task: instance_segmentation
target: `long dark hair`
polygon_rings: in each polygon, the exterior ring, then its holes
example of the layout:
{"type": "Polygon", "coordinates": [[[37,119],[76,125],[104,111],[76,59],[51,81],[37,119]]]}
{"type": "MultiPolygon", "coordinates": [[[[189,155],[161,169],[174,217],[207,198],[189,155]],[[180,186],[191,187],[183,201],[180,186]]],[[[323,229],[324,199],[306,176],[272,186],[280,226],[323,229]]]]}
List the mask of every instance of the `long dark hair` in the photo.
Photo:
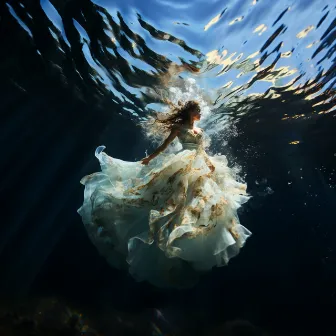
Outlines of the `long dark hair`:
{"type": "Polygon", "coordinates": [[[196,110],[200,111],[200,106],[198,102],[194,100],[191,100],[184,103],[179,102],[178,105],[175,105],[169,101],[166,102],[170,107],[170,111],[167,113],[156,113],[153,124],[158,124],[159,128],[160,128],[166,132],[171,130],[174,126],[178,126],[188,121],[190,117],[190,113],[196,110]]]}
{"type": "MultiPolygon", "coordinates": [[[[169,135],[170,131],[175,127],[183,124],[188,121],[190,117],[190,113],[193,111],[199,111],[201,110],[199,102],[195,100],[190,100],[184,103],[180,102],[178,104],[174,104],[167,100],[165,100],[166,104],[170,107],[169,111],[164,113],[162,112],[156,112],[151,116],[144,122],[142,122],[142,127],[147,137],[151,139],[156,142],[160,142],[169,135]]],[[[210,144],[210,141],[207,142],[210,144]]]]}
{"type": "Polygon", "coordinates": [[[183,104],[180,101],[177,106],[172,104],[173,103],[168,102],[171,108],[170,112],[162,117],[162,113],[157,114],[154,122],[161,124],[162,124],[163,127],[170,129],[175,126],[181,125],[187,121],[188,121],[190,114],[190,112],[196,110],[200,111],[200,106],[198,102],[194,100],[190,100],[183,104]]]}

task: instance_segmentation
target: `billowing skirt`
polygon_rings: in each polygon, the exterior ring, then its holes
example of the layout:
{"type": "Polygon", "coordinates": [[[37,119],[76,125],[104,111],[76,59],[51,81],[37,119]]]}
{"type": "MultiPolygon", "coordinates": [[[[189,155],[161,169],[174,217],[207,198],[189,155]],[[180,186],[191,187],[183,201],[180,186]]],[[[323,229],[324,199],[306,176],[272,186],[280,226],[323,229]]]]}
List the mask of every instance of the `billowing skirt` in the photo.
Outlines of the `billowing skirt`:
{"type": "Polygon", "coordinates": [[[113,158],[104,153],[105,146],[99,146],[95,154],[101,164],[101,171],[84,177],[81,182],[85,187],[83,205],[78,211],[81,216],[89,237],[100,253],[114,268],[127,269],[137,281],[147,281],[159,287],[183,287],[190,286],[196,282],[200,272],[210,270],[213,266],[225,266],[230,259],[238,254],[251,232],[240,224],[237,214],[237,209],[250,198],[246,194],[246,184],[237,182],[235,171],[228,167],[226,157],[221,155],[210,157],[200,148],[182,150],[173,154],[161,154],[145,166],[138,162],[128,162],[113,158]],[[212,174],[206,162],[210,159],[216,170],[212,174]]]}

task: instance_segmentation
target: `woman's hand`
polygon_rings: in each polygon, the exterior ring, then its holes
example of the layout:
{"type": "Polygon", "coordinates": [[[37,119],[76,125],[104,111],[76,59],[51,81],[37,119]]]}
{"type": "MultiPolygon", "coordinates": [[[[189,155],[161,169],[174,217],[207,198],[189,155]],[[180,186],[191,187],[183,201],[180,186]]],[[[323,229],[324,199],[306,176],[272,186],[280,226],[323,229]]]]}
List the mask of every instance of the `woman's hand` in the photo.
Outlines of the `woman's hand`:
{"type": "Polygon", "coordinates": [[[149,156],[141,160],[141,163],[144,165],[148,165],[152,158],[149,156]]]}

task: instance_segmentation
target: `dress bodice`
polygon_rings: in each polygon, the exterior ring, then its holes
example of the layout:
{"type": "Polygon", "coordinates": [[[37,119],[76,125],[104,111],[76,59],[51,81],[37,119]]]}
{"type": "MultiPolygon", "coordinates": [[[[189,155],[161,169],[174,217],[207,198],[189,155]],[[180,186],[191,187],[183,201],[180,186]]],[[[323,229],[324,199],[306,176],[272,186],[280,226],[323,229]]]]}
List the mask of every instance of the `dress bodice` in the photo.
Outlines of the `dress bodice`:
{"type": "Polygon", "coordinates": [[[199,128],[197,129],[197,133],[192,129],[182,126],[179,133],[178,137],[183,147],[183,148],[192,147],[196,148],[202,145],[203,139],[203,130],[199,128]]]}

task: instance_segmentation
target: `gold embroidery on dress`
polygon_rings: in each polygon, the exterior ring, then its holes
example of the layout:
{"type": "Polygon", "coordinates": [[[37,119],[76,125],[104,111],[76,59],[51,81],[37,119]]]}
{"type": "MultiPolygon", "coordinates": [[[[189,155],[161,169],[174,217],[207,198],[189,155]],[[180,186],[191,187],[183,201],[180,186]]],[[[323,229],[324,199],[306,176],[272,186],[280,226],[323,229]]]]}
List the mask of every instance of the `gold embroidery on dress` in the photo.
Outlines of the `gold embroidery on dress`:
{"type": "Polygon", "coordinates": [[[235,239],[238,239],[239,237],[238,231],[237,233],[235,226],[236,228],[236,220],[234,219],[232,219],[231,223],[232,225],[228,230],[235,239]]]}

